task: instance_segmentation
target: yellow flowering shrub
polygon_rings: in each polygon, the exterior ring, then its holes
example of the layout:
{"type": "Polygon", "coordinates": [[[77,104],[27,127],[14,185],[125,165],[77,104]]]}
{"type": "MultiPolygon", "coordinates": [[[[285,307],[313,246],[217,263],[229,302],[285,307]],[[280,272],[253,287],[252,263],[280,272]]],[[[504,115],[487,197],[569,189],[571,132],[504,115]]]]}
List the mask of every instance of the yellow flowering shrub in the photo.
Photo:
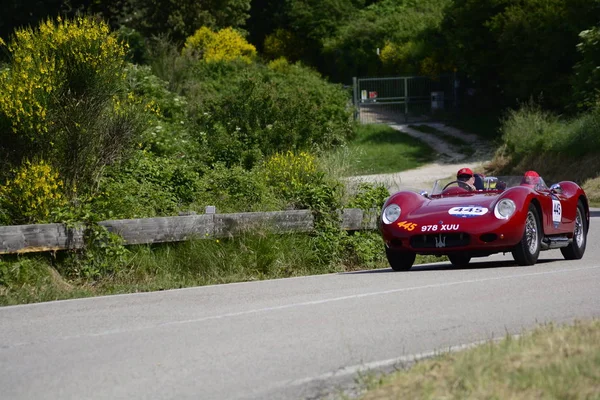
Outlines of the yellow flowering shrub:
{"type": "Polygon", "coordinates": [[[276,59],[271,61],[267,64],[268,68],[274,71],[284,73],[290,70],[291,65],[290,64],[285,57],[280,57],[276,59]]]}
{"type": "Polygon", "coordinates": [[[19,168],[13,171],[13,178],[0,185],[0,202],[2,207],[9,215],[12,224],[41,223],[48,222],[53,209],[66,205],[66,200],[63,195],[63,183],[58,174],[49,164],[42,160],[38,162],[27,161],[19,168]]]}
{"type": "Polygon", "coordinates": [[[305,152],[295,153],[289,151],[286,153],[276,153],[267,160],[264,165],[264,172],[267,183],[280,195],[285,199],[292,199],[299,196],[310,185],[319,183],[322,179],[320,178],[321,174],[317,168],[315,156],[305,152]]]}
{"type": "Polygon", "coordinates": [[[241,34],[231,28],[226,28],[215,32],[206,27],[202,27],[186,40],[185,45],[182,51],[185,54],[190,54],[195,55],[208,62],[241,60],[250,63],[256,55],[256,48],[245,40],[241,34]]]}
{"type": "Polygon", "coordinates": [[[41,23],[37,29],[27,28],[16,30],[12,41],[5,46],[11,58],[9,68],[0,71],[0,113],[7,117],[14,132],[23,134],[34,140],[49,131],[56,122],[50,118],[51,111],[59,94],[68,92],[72,96],[83,93],[101,84],[108,85],[116,80],[123,81],[125,77],[120,72],[124,64],[125,48],[110,31],[107,24],[91,18],[78,18],[71,20],[64,20],[59,17],[55,22],[50,19],[41,23]]]}
{"type": "Polygon", "coordinates": [[[418,73],[418,59],[420,58],[421,44],[410,41],[400,44],[389,42],[388,41],[380,51],[380,59],[385,68],[389,70],[399,70],[405,73],[409,73],[411,74],[418,73]]]}

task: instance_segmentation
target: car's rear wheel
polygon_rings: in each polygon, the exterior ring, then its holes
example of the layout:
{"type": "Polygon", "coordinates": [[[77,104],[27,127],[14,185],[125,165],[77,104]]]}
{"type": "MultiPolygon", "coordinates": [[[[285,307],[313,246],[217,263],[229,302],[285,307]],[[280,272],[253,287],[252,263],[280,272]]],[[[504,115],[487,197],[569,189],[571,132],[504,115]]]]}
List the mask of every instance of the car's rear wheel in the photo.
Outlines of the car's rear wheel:
{"type": "Polygon", "coordinates": [[[515,247],[512,252],[514,258],[517,264],[524,266],[536,264],[540,252],[542,232],[540,228],[539,216],[537,210],[533,204],[530,204],[528,210],[525,222],[525,227],[523,236],[520,242],[515,247]]]}
{"type": "Polygon", "coordinates": [[[570,260],[581,259],[585,251],[587,242],[587,223],[585,217],[585,208],[580,200],[578,204],[572,243],[568,246],[560,249],[565,259],[570,260]]]}
{"type": "Polygon", "coordinates": [[[468,254],[464,253],[459,253],[455,254],[452,254],[448,255],[448,257],[453,266],[458,267],[463,267],[468,265],[471,259],[471,258],[468,254]]]}
{"type": "Polygon", "coordinates": [[[389,263],[391,267],[394,271],[406,271],[410,270],[416,258],[416,254],[408,252],[402,252],[396,251],[386,247],[386,255],[389,263]]]}

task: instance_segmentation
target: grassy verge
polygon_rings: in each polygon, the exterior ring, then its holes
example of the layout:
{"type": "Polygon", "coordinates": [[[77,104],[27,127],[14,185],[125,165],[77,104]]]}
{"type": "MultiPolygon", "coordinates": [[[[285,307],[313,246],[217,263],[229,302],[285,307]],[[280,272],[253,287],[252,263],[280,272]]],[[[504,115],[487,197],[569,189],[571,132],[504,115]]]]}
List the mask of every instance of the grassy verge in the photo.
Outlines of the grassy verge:
{"type": "Polygon", "coordinates": [[[358,126],[356,138],[347,145],[352,158],[346,171],[346,176],[399,172],[418,167],[433,160],[435,153],[432,148],[423,142],[400,132],[386,125],[374,124],[366,124],[358,126]]]}
{"type": "Polygon", "coordinates": [[[383,378],[377,387],[367,392],[362,400],[383,399],[566,399],[600,399],[600,320],[577,322],[573,325],[545,325],[517,338],[507,336],[502,342],[491,342],[466,351],[445,354],[435,358],[419,362],[411,368],[383,378]]]}
{"type": "MultiPolygon", "coordinates": [[[[258,234],[223,240],[201,240],[149,246],[129,246],[125,265],[108,276],[93,279],[88,276],[90,271],[79,268],[70,261],[70,254],[7,256],[0,257],[0,306],[105,295],[154,291],[217,284],[345,272],[367,269],[389,268],[383,250],[381,239],[376,232],[364,232],[346,239],[344,253],[331,260],[324,259],[323,252],[315,248],[315,240],[307,235],[293,234],[288,235],[258,234]]],[[[417,256],[416,264],[443,261],[447,258],[417,256]]]]}

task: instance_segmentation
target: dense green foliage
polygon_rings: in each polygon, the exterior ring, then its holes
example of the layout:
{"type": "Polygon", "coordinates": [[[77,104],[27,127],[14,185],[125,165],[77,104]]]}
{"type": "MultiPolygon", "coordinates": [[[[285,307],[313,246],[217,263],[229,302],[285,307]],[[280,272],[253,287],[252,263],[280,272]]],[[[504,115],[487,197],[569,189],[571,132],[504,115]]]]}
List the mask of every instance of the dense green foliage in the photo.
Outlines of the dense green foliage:
{"type": "Polygon", "coordinates": [[[456,0],[446,10],[441,27],[447,53],[459,71],[465,72],[485,94],[487,106],[515,105],[517,101],[525,101],[532,97],[538,98],[543,97],[544,106],[560,110],[566,106],[571,97],[570,82],[573,67],[580,58],[576,50],[580,32],[594,26],[600,18],[600,4],[595,0],[527,0],[523,1],[505,0],[456,0]]]}
{"type": "Polygon", "coordinates": [[[239,65],[199,65],[196,73],[199,78],[195,83],[194,93],[190,93],[189,100],[203,106],[194,115],[202,136],[195,138],[206,143],[210,152],[210,162],[224,162],[229,164],[241,161],[249,169],[263,156],[288,150],[319,150],[342,144],[350,137],[353,131],[352,111],[346,104],[349,95],[336,85],[325,84],[316,73],[297,65],[290,65],[284,62],[267,66],[256,64],[250,67],[239,65]]]}
{"type": "MultiPolygon", "coordinates": [[[[359,200],[321,164],[321,156],[332,150],[346,151],[344,145],[357,135],[350,92],[338,83],[349,83],[352,76],[457,73],[461,91],[472,88],[471,106],[489,116],[508,110],[502,122],[503,146],[499,154],[506,168],[519,169],[541,154],[584,159],[599,150],[598,76],[600,3],[596,0],[308,0],[148,1],[75,0],[68,3],[9,0],[0,17],[0,217],[1,224],[83,221],[86,225],[86,249],[68,254],[57,262],[61,274],[69,279],[94,281],[140,273],[119,240],[96,224],[102,219],[161,216],[203,211],[206,205],[215,205],[220,212],[255,211],[307,208],[314,212],[316,232],[306,239],[307,257],[324,271],[346,264],[373,264],[382,257],[380,243],[372,234],[349,235],[339,230],[339,210],[349,204],[372,208],[382,201],[382,188],[359,188],[359,200]],[[568,120],[557,117],[556,112],[570,115],[568,120]]],[[[364,138],[376,155],[365,154],[364,163],[374,163],[401,138],[367,134],[364,138]]],[[[13,267],[1,264],[2,276],[19,281],[20,271],[30,265],[17,259],[13,267]]],[[[294,275],[266,265],[264,274],[241,274],[245,278],[294,275]]],[[[416,146],[401,157],[409,166],[423,150],[416,146]]],[[[26,284],[46,282],[51,277],[25,279],[26,284]]]]}
{"type": "Polygon", "coordinates": [[[0,37],[7,40],[16,28],[36,25],[45,18],[82,13],[94,14],[106,19],[132,46],[133,60],[153,63],[145,48],[157,37],[168,38],[181,48],[186,39],[202,27],[215,31],[231,28],[247,34],[247,39],[261,54],[273,60],[283,56],[293,63],[299,61],[314,68],[334,82],[350,83],[352,76],[403,74],[434,74],[456,71],[467,87],[476,89],[477,99],[471,103],[481,109],[512,107],[534,96],[544,107],[559,111],[577,112],[578,107],[571,107],[571,102],[590,104],[588,84],[594,83],[585,77],[596,43],[591,37],[600,17],[600,3],[596,0],[331,0],[324,1],[306,0],[231,0],[216,2],[123,0],[119,2],[76,0],[66,3],[9,0],[0,19],[0,37]],[[573,68],[577,65],[578,71],[574,94],[571,87],[574,81],[573,68]],[[582,31],[592,32],[586,36],[579,36],[582,31]]]}
{"type": "MultiPolygon", "coordinates": [[[[206,205],[215,205],[219,212],[265,211],[298,208],[313,210],[316,232],[305,239],[316,268],[327,270],[343,263],[346,258],[367,260],[378,253],[356,236],[349,240],[339,225],[344,185],[322,169],[317,155],[347,142],[354,130],[348,92],[339,85],[328,83],[315,70],[281,59],[266,65],[255,59],[253,47],[231,28],[214,31],[204,27],[189,39],[184,51],[162,39],[147,54],[157,73],[168,79],[178,73],[177,87],[155,75],[152,67],[129,63],[126,44],[120,40],[124,32],[111,32],[107,25],[90,18],[47,20],[38,27],[21,30],[5,45],[11,56],[0,74],[0,121],[4,140],[0,143],[4,166],[0,175],[0,221],[4,224],[52,222],[84,223],[84,248],[58,254],[55,265],[61,277],[81,283],[123,277],[132,267],[133,259],[120,238],[98,224],[102,219],[156,217],[203,211],[206,205]],[[354,248],[362,248],[366,255],[355,255],[354,248]]],[[[18,259],[3,265],[2,281],[20,282],[22,263],[18,259]]],[[[43,285],[48,280],[42,276],[22,282],[43,285]]]]}
{"type": "Polygon", "coordinates": [[[141,32],[148,38],[157,35],[168,35],[172,40],[181,43],[198,29],[204,26],[217,30],[228,27],[242,27],[245,23],[249,16],[250,0],[232,0],[208,1],[180,0],[176,2],[169,0],[120,0],[115,2],[102,0],[72,0],[67,2],[54,0],[47,1],[29,0],[7,0],[3,6],[3,11],[0,15],[0,37],[7,38],[12,34],[15,29],[38,25],[42,20],[59,16],[72,17],[80,13],[97,14],[108,20],[114,29],[125,26],[141,32]]]}
{"type": "Polygon", "coordinates": [[[574,85],[575,105],[576,109],[586,109],[592,107],[597,104],[598,96],[600,89],[600,69],[597,67],[600,66],[600,27],[594,27],[580,33],[581,42],[578,44],[577,48],[581,56],[581,60],[575,65],[575,75],[573,78],[574,85]]]}
{"type": "MultiPolygon", "coordinates": [[[[340,76],[347,82],[352,76],[403,75],[418,75],[428,72],[421,68],[421,63],[433,55],[432,40],[427,34],[438,26],[442,18],[442,9],[450,2],[443,0],[409,1],[382,0],[362,9],[352,18],[339,25],[334,34],[323,39],[323,48],[329,62],[328,67],[335,68],[333,76],[340,76]]],[[[446,71],[432,71],[437,74],[446,71]]]]}

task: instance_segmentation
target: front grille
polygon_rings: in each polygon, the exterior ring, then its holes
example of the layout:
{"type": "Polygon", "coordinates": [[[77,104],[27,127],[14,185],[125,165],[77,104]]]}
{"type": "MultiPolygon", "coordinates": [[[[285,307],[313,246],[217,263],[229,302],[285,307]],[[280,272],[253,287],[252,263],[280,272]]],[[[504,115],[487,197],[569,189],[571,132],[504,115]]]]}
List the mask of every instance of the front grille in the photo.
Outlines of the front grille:
{"type": "Polygon", "coordinates": [[[419,235],[411,237],[410,242],[411,246],[416,249],[423,248],[446,248],[466,246],[470,244],[470,235],[466,233],[448,233],[446,234],[433,234],[419,235]]]}

